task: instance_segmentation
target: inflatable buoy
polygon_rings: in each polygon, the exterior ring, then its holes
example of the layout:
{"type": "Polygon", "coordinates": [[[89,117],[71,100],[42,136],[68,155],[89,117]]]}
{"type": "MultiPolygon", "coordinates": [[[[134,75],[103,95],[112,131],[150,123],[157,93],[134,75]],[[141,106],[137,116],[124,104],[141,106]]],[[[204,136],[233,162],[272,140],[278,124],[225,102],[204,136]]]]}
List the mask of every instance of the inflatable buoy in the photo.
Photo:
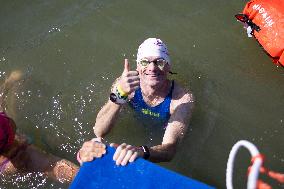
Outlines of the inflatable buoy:
{"type": "Polygon", "coordinates": [[[273,62],[279,65],[284,66],[284,0],[250,0],[246,5],[242,13],[234,16],[240,21],[243,22],[247,31],[249,37],[255,37],[256,39],[266,52],[273,60],[273,62]]]}

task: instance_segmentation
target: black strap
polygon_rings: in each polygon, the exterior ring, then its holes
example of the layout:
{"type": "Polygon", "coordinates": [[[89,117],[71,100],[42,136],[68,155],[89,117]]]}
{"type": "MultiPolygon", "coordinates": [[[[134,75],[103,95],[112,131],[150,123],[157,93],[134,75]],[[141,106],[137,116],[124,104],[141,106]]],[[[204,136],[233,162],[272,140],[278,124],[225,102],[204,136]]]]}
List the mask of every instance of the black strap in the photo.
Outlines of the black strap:
{"type": "Polygon", "coordinates": [[[249,17],[245,14],[236,14],[235,16],[237,19],[238,20],[241,22],[245,23],[252,28],[252,32],[255,30],[258,32],[261,30],[259,26],[252,22],[251,18],[250,20],[249,17]]]}
{"type": "Polygon", "coordinates": [[[145,146],[140,146],[142,149],[144,153],[143,158],[145,159],[149,159],[150,155],[150,152],[148,147],[144,145],[145,146]]]}

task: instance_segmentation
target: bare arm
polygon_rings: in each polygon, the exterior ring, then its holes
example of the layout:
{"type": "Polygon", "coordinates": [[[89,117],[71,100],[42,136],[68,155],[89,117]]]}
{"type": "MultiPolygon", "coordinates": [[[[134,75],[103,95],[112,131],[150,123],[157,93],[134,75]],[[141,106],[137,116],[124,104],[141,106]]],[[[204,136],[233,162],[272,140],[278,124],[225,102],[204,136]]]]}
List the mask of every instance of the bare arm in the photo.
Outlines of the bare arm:
{"type": "Polygon", "coordinates": [[[57,181],[64,183],[70,183],[75,176],[79,168],[78,166],[69,161],[47,153],[39,149],[33,145],[27,143],[26,137],[22,135],[16,135],[16,139],[15,141],[8,151],[5,152],[2,157],[6,157],[10,160],[4,170],[3,174],[8,175],[14,174],[20,172],[41,172],[45,174],[49,177],[57,181]]]}
{"type": "Polygon", "coordinates": [[[170,161],[174,156],[176,152],[177,147],[183,138],[187,130],[193,107],[193,98],[191,94],[187,93],[179,100],[179,101],[174,109],[172,114],[168,122],[168,123],[163,139],[162,144],[156,146],[150,147],[149,152],[150,150],[150,156],[149,160],[153,162],[159,162],[170,161]]]}
{"type": "MultiPolygon", "coordinates": [[[[104,137],[111,129],[116,121],[121,108],[122,108],[123,104],[117,104],[109,100],[108,101],[99,112],[97,116],[96,121],[94,128],[94,132],[97,137],[100,138],[104,137]]],[[[127,59],[125,59],[124,68],[124,70],[121,76],[114,83],[112,87],[112,92],[116,92],[115,91],[118,84],[120,87],[126,94],[130,94],[138,88],[139,88],[140,81],[139,83],[139,77],[137,71],[130,71],[129,68],[129,64],[127,59]]]]}
{"type": "Polygon", "coordinates": [[[114,103],[109,100],[108,101],[99,112],[97,116],[96,121],[94,128],[94,132],[97,137],[100,138],[104,137],[111,129],[113,126],[118,116],[118,114],[122,106],[114,103]]]}

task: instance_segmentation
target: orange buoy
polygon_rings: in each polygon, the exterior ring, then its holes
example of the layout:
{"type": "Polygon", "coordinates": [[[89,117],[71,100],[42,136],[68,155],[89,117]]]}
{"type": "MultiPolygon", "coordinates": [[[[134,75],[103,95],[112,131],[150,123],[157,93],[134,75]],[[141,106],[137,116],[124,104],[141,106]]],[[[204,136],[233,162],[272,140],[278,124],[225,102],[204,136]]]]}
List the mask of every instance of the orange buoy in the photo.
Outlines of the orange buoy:
{"type": "Polygon", "coordinates": [[[259,43],[267,53],[273,60],[274,63],[284,66],[284,0],[250,0],[246,5],[244,9],[242,14],[234,15],[238,20],[244,23],[247,30],[248,36],[254,36],[259,43]]]}

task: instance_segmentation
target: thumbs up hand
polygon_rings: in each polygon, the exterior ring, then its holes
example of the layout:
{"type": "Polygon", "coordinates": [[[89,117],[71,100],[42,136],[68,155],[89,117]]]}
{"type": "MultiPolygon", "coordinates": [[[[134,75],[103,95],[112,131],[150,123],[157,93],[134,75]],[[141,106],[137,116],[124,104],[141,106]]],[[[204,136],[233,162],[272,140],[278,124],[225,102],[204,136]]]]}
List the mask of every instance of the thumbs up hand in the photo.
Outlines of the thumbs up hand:
{"type": "Polygon", "coordinates": [[[124,93],[129,94],[133,92],[134,91],[139,88],[140,84],[140,82],[139,75],[137,71],[132,71],[130,70],[130,66],[128,60],[129,59],[125,59],[124,65],[124,69],[119,81],[118,82],[119,87],[120,85],[121,91],[122,89],[124,93]]]}

